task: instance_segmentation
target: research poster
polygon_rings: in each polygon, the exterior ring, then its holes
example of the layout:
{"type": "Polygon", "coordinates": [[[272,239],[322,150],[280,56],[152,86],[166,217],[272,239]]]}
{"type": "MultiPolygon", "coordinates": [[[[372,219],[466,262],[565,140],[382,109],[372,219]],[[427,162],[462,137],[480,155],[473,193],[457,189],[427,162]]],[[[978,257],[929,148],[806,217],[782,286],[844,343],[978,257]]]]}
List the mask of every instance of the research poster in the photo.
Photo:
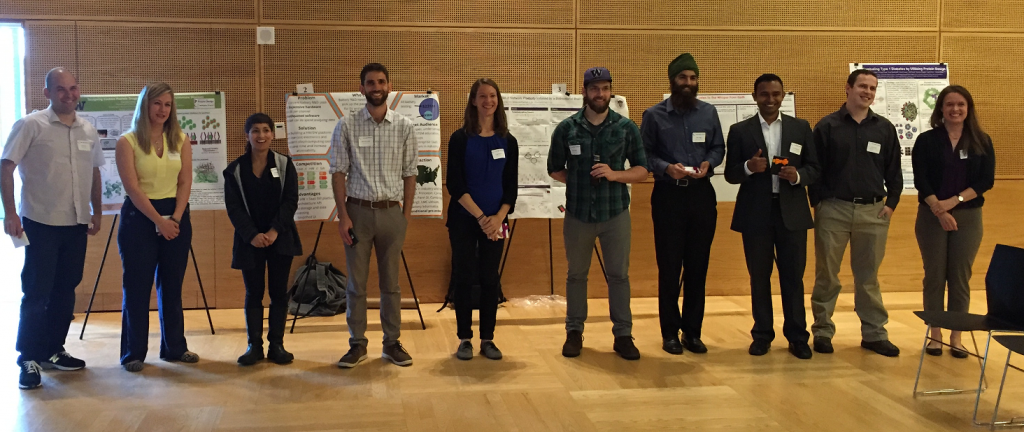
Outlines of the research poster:
{"type": "MultiPolygon", "coordinates": [[[[338,213],[334,199],[329,170],[329,152],[334,129],[339,119],[345,116],[358,115],[366,104],[365,96],[357,92],[349,93],[317,93],[289,94],[286,98],[286,109],[287,131],[289,150],[296,166],[299,182],[299,202],[295,220],[337,220],[338,213]]],[[[440,159],[441,129],[438,94],[433,92],[394,92],[389,95],[388,104],[391,109],[411,119],[414,124],[417,144],[417,162],[416,190],[412,211],[413,217],[430,218],[441,218],[443,204],[441,163],[440,159]]]]}
{"type": "MultiPolygon", "coordinates": [[[[226,135],[226,116],[224,92],[201,92],[197,93],[175,93],[175,102],[178,120],[183,131],[189,139],[192,151],[192,185],[189,203],[191,210],[209,210],[224,209],[224,188],[222,172],[227,167],[226,135]]],[[[132,122],[138,95],[82,95],[77,110],[77,115],[94,126],[98,132],[106,163],[101,169],[103,214],[117,214],[127,196],[117,170],[115,156],[116,142],[121,135],[132,128],[132,122]]]]}
{"type": "Polygon", "coordinates": [[[887,118],[895,126],[901,145],[901,163],[904,185],[904,193],[916,194],[911,158],[913,146],[917,136],[930,129],[930,117],[936,108],[937,95],[949,84],[949,74],[948,65],[941,63],[850,63],[850,70],[867,69],[877,73],[878,83],[874,102],[871,107],[872,111],[887,118]]]}

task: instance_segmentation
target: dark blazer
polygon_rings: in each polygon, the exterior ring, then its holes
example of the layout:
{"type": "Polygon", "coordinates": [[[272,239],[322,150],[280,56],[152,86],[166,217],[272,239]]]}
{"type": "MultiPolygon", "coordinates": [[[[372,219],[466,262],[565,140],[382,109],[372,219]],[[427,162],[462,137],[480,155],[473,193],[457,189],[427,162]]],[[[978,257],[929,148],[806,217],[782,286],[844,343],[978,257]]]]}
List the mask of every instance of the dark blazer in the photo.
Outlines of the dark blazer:
{"type": "MultiPolygon", "coordinates": [[[[732,125],[728,137],[725,176],[729,183],[741,185],[736,200],[731,229],[742,233],[770,229],[769,215],[772,203],[772,181],[770,170],[748,176],[744,169],[744,163],[760,150],[771,162],[758,115],[732,125]]],[[[784,225],[789,230],[806,230],[814,227],[805,188],[819,179],[821,169],[816,155],[812,130],[807,121],[785,115],[780,113],[782,123],[781,142],[781,154],[788,158],[790,166],[796,167],[800,178],[799,184],[793,185],[781,178],[779,182],[779,197],[784,225]],[[792,152],[792,144],[800,144],[802,148],[798,155],[792,152]]]]}
{"type": "MultiPolygon", "coordinates": [[[[465,154],[468,141],[468,136],[464,129],[460,128],[451,135],[448,146],[448,155],[446,169],[446,179],[445,184],[450,196],[448,211],[449,215],[463,206],[457,201],[469,191],[465,175],[465,154]]],[[[510,206],[509,214],[514,213],[518,192],[518,167],[519,157],[517,140],[510,132],[506,137],[506,161],[502,175],[502,188],[503,192],[501,202],[510,206]]]]}
{"type": "MultiPolygon", "coordinates": [[[[918,199],[920,203],[925,203],[925,198],[935,194],[942,186],[944,165],[943,152],[951,151],[952,144],[945,128],[937,128],[925,132],[918,136],[912,151],[912,161],[915,187],[918,191],[918,199]]],[[[969,152],[967,160],[967,179],[968,187],[973,188],[977,195],[975,199],[959,205],[971,207],[981,207],[984,202],[983,193],[994,186],[995,161],[994,148],[990,137],[985,133],[985,155],[969,152]]]]}
{"type": "MultiPolygon", "coordinates": [[[[260,233],[250,215],[249,207],[262,204],[247,202],[243,192],[240,161],[251,157],[251,153],[245,153],[229,164],[223,173],[225,180],[225,204],[229,218],[235,228],[231,268],[237,269],[251,269],[255,264],[255,247],[251,245],[251,240],[260,233]]],[[[302,246],[294,220],[298,199],[298,186],[296,169],[290,157],[271,151],[277,167],[285,166],[278,214],[272,223],[272,227],[278,232],[278,238],[270,247],[279,254],[297,256],[302,254],[302,246]]]]}

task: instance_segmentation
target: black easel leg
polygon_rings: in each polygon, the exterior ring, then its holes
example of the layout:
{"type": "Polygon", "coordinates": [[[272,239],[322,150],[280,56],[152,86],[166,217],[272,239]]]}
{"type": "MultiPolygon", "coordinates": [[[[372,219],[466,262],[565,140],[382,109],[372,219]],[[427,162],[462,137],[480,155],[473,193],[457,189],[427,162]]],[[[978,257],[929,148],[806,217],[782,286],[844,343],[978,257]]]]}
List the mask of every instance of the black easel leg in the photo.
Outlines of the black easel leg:
{"type": "Polygon", "coordinates": [[[554,296],[553,273],[553,249],[552,226],[552,222],[550,218],[548,220],[549,248],[549,278],[550,294],[554,296]]]}
{"type": "Polygon", "coordinates": [[[415,291],[413,283],[407,262],[404,254],[404,250],[401,251],[401,256],[406,272],[412,294],[413,294],[414,300],[421,324],[423,330],[427,329],[426,328],[424,319],[423,319],[419,301],[415,291]]]}
{"type": "Polygon", "coordinates": [[[499,282],[500,282],[507,259],[515,229],[518,219],[514,219],[508,237],[503,254],[501,265],[499,271],[499,282]]]}
{"type": "Polygon", "coordinates": [[[598,261],[607,284],[608,284],[608,278],[604,264],[600,253],[598,248],[596,244],[595,243],[594,249],[597,256],[598,261]]]}
{"type": "Polygon", "coordinates": [[[87,308],[80,335],[80,340],[82,340],[84,336],[84,332],[89,319],[100,279],[108,252],[115,226],[116,226],[119,215],[115,214],[113,219],[101,262],[97,274],[94,286],[88,307],[87,308]]]}
{"type": "Polygon", "coordinates": [[[214,327],[212,323],[212,318],[210,314],[210,310],[208,304],[200,274],[193,249],[190,244],[190,253],[192,257],[193,265],[195,270],[203,301],[211,332],[211,334],[215,334],[214,327]]]}
{"type": "MultiPolygon", "coordinates": [[[[316,238],[315,242],[314,247],[309,256],[315,256],[322,233],[325,221],[321,221],[316,238]]],[[[296,323],[299,318],[299,306],[297,303],[295,314],[293,314],[293,321],[289,333],[293,334],[296,323]]],[[[316,304],[314,303],[308,312],[303,318],[308,317],[308,314],[311,313],[316,304]]],[[[310,276],[307,272],[307,278],[310,276]]]]}

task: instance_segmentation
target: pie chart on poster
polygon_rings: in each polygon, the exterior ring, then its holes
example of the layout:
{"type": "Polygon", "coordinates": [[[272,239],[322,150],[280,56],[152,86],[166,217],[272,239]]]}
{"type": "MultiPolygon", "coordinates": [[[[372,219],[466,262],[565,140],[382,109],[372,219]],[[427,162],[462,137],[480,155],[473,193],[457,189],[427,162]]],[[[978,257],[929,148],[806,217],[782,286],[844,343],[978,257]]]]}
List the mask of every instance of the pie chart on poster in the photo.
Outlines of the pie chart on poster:
{"type": "Polygon", "coordinates": [[[427,120],[434,120],[438,119],[439,115],[439,105],[437,100],[432,98],[427,98],[422,101],[419,106],[419,112],[422,117],[427,120]]]}

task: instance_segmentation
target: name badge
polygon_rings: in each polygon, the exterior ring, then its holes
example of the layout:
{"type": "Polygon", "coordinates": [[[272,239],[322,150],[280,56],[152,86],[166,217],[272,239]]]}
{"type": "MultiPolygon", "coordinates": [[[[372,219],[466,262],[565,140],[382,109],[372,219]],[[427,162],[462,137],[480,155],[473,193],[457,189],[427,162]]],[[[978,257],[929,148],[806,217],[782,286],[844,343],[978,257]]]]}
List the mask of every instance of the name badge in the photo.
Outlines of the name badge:
{"type": "Polygon", "coordinates": [[[881,145],[878,143],[872,142],[868,142],[867,147],[867,151],[871,153],[878,154],[879,154],[881,149],[881,145]]]}
{"type": "Polygon", "coordinates": [[[802,151],[802,145],[797,143],[791,143],[790,148],[790,153],[791,153],[795,155],[800,155],[802,151]]]}
{"type": "Polygon", "coordinates": [[[361,136],[359,137],[358,138],[358,144],[357,142],[358,147],[369,147],[373,145],[373,137],[371,136],[361,136]]]}
{"type": "Polygon", "coordinates": [[[89,140],[78,140],[77,143],[78,150],[83,151],[92,151],[93,141],[89,140]]]}
{"type": "Polygon", "coordinates": [[[704,132],[694,132],[692,135],[692,142],[697,143],[704,143],[706,140],[706,133],[704,132]]]}
{"type": "MultiPolygon", "coordinates": [[[[157,227],[154,223],[155,227],[155,231],[158,235],[160,234],[159,227],[157,227]]],[[[168,220],[170,219],[171,215],[165,215],[167,216],[162,215],[161,217],[168,220]]]]}
{"type": "Polygon", "coordinates": [[[967,151],[965,150],[960,150],[959,155],[960,155],[960,159],[967,159],[968,157],[967,151]]]}
{"type": "Polygon", "coordinates": [[[272,167],[271,169],[270,167],[270,172],[271,176],[275,178],[279,178],[280,176],[279,171],[277,167],[272,167]]]}
{"type": "Polygon", "coordinates": [[[169,152],[168,155],[169,160],[176,161],[180,161],[181,157],[180,153],[173,152],[169,152]]]}
{"type": "Polygon", "coordinates": [[[579,145],[571,145],[569,146],[570,154],[576,156],[577,156],[581,154],[581,146],[579,145]]]}
{"type": "Polygon", "coordinates": [[[491,150],[492,158],[496,160],[498,159],[502,159],[506,158],[504,149],[499,148],[497,149],[493,149],[491,150]]]}

